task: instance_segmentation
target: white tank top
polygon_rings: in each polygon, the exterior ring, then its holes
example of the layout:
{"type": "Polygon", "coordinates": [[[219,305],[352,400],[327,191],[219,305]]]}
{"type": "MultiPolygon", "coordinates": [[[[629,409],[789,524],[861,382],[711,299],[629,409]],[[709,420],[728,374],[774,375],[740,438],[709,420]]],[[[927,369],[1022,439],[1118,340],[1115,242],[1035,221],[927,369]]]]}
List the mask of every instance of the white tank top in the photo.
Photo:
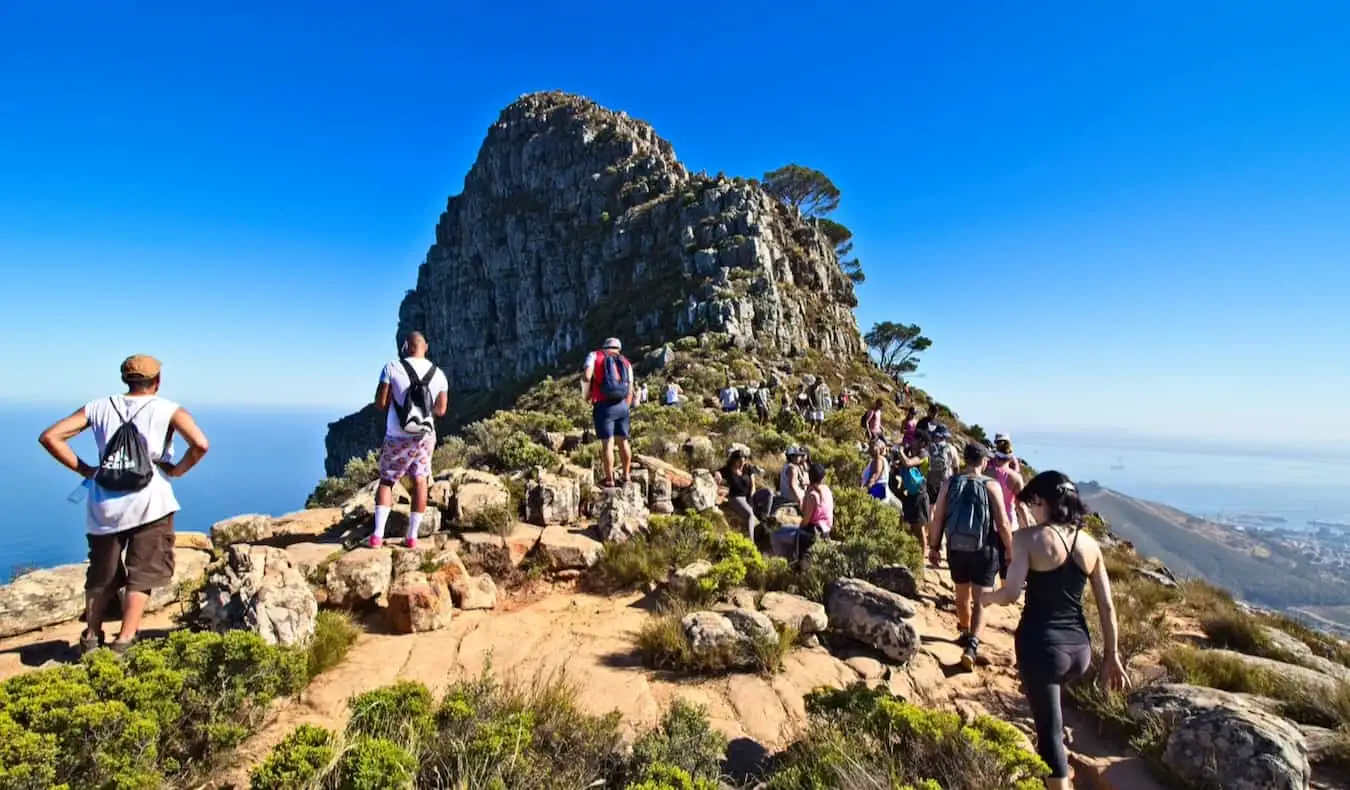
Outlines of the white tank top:
{"type": "MultiPolygon", "coordinates": [[[[181,509],[168,479],[156,465],[152,480],[144,489],[131,492],[109,492],[95,484],[90,487],[87,512],[87,531],[91,534],[107,534],[119,532],[155,521],[181,509]]],[[[157,461],[166,456],[165,439],[171,420],[180,405],[157,396],[129,396],[121,395],[89,402],[84,410],[95,437],[99,458],[94,461],[95,466],[101,458],[107,442],[126,418],[130,418],[144,437],[152,460],[157,461]]]]}

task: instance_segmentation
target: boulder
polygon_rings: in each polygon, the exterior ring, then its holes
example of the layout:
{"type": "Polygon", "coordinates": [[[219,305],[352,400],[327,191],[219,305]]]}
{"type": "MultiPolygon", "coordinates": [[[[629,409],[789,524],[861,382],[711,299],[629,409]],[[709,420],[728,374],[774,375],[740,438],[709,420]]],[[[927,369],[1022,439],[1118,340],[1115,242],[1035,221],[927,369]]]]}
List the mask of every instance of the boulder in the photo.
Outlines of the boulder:
{"type": "Polygon", "coordinates": [[[340,544],[309,542],[302,542],[288,545],[283,549],[291,563],[307,578],[311,578],[312,574],[319,572],[319,583],[326,581],[326,575],[327,565],[343,554],[343,549],[340,544]]]}
{"type": "MultiPolygon", "coordinates": [[[[687,459],[696,459],[700,457],[706,457],[710,455],[714,452],[714,446],[711,438],[705,435],[698,435],[687,438],[682,447],[682,451],[687,459]]],[[[716,404],[716,398],[713,403],[716,404]]]]}
{"type": "Polygon", "coordinates": [[[429,570],[424,571],[429,580],[442,582],[447,586],[456,605],[461,601],[467,590],[471,575],[455,549],[446,549],[424,555],[422,567],[429,570]]]}
{"type": "Polygon", "coordinates": [[[638,483],[628,482],[621,488],[608,488],[601,490],[595,512],[596,516],[596,530],[602,541],[610,543],[618,543],[625,542],[631,537],[647,529],[649,513],[638,483]]]}
{"type": "Polygon", "coordinates": [[[595,473],[593,469],[579,466],[572,464],[564,464],[560,470],[562,476],[575,480],[583,489],[590,488],[595,488],[595,473]]]}
{"type": "Polygon", "coordinates": [[[325,583],[328,603],[335,606],[353,608],[374,604],[383,605],[387,604],[386,598],[392,578],[392,557],[390,548],[359,548],[345,553],[328,566],[325,583]]]}
{"type": "MultiPolygon", "coordinates": [[[[387,539],[398,538],[405,538],[408,533],[411,509],[406,505],[397,505],[391,511],[386,526],[385,535],[387,539]]],[[[440,509],[435,507],[428,507],[419,526],[418,538],[426,538],[442,530],[442,515],[440,509]]]]}
{"type": "Polygon", "coordinates": [[[718,497],[718,490],[716,481],[711,471],[704,469],[695,469],[692,478],[692,485],[681,492],[684,507],[700,512],[716,508],[718,497]]]}
{"type": "Polygon", "coordinates": [[[1263,630],[1267,637],[1276,647],[1294,658],[1298,664],[1344,682],[1350,682],[1350,669],[1339,663],[1315,654],[1307,644],[1278,628],[1266,626],[1263,630]]]}
{"type": "Polygon", "coordinates": [[[0,587],[0,637],[6,637],[77,619],[85,608],[84,588],[87,564],[81,563],[31,571],[16,578],[8,584],[0,587]]]}
{"type": "Polygon", "coordinates": [[[544,529],[529,524],[517,523],[506,536],[491,533],[479,532],[464,533],[461,538],[460,554],[469,565],[481,570],[500,573],[520,565],[539,540],[544,529]]]}
{"type": "Polygon", "coordinates": [[[343,508],[317,508],[291,513],[278,517],[256,514],[237,516],[217,522],[210,527],[210,539],[215,548],[220,549],[235,543],[254,543],[296,536],[319,536],[332,530],[344,519],[343,508]]]}
{"type": "Polygon", "coordinates": [[[534,433],[533,437],[536,442],[551,451],[556,453],[561,451],[566,441],[566,434],[562,432],[539,430],[534,433]]]}
{"type": "Polygon", "coordinates": [[[174,532],[175,544],[175,548],[192,549],[211,552],[215,547],[210,537],[207,533],[187,531],[189,532],[174,532]]]}
{"type": "Polygon", "coordinates": [[[895,565],[876,568],[867,574],[866,580],[870,583],[889,591],[913,599],[918,599],[918,581],[909,567],[895,565]]]}
{"type": "Polygon", "coordinates": [[[453,616],[453,600],[447,584],[440,578],[431,579],[421,571],[409,571],[397,577],[390,590],[388,614],[390,631],[397,634],[417,633],[438,630],[448,626],[453,616]]]}
{"type": "Polygon", "coordinates": [[[634,456],[634,460],[642,467],[653,473],[653,477],[664,477],[676,488],[686,488],[693,484],[693,478],[689,473],[682,469],[653,456],[639,454],[634,456]]]}
{"type": "Polygon", "coordinates": [[[582,532],[572,531],[560,526],[551,526],[543,529],[538,542],[539,550],[548,561],[550,569],[554,571],[588,568],[596,563],[603,550],[603,544],[582,532]]]}
{"type": "Polygon", "coordinates": [[[467,610],[484,609],[491,609],[495,606],[497,597],[497,589],[492,577],[485,575],[468,577],[460,589],[458,597],[460,608],[467,610]]]}
{"type": "Polygon", "coordinates": [[[1176,580],[1157,570],[1136,565],[1133,569],[1136,575],[1146,578],[1168,588],[1175,588],[1178,586],[1176,580]]]}
{"type": "Polygon", "coordinates": [[[574,479],[540,470],[534,478],[527,483],[526,504],[526,521],[538,526],[575,523],[580,518],[580,484],[574,479]]]}
{"type": "Polygon", "coordinates": [[[672,493],[672,485],[668,477],[658,474],[651,479],[648,491],[648,506],[651,513],[670,514],[674,512],[672,493]]]}
{"type": "Polygon", "coordinates": [[[698,580],[710,573],[713,566],[709,560],[700,559],[674,571],[669,579],[668,584],[672,592],[681,597],[692,598],[697,589],[698,580]]]}
{"type": "Polygon", "coordinates": [[[686,615],[681,621],[681,625],[694,651],[699,652],[725,649],[741,643],[745,638],[735,627],[730,619],[722,614],[710,611],[697,611],[686,615]]]}
{"type": "Polygon", "coordinates": [[[544,528],[517,522],[503,539],[507,550],[510,563],[512,567],[518,567],[535,548],[539,542],[544,528]]]}
{"type": "Polygon", "coordinates": [[[722,613],[732,624],[736,631],[747,639],[754,641],[776,641],[778,637],[774,622],[762,612],[741,608],[734,608],[722,613]]]}
{"type": "Polygon", "coordinates": [[[454,523],[461,525],[467,524],[476,514],[490,508],[510,508],[510,491],[499,477],[483,471],[457,468],[438,475],[438,481],[446,483],[448,488],[445,493],[445,509],[447,517],[454,523]]]}
{"type": "Polygon", "coordinates": [[[675,358],[675,352],[669,344],[667,344],[648,352],[643,358],[642,365],[643,370],[649,372],[660,370],[666,368],[674,362],[675,358]]]}
{"type": "Polygon", "coordinates": [[[227,549],[225,561],[210,573],[203,588],[198,594],[197,627],[220,631],[244,628],[258,634],[269,644],[294,645],[303,643],[313,635],[319,606],[303,575],[292,565],[284,551],[275,547],[234,544],[227,549]]]}
{"type": "Polygon", "coordinates": [[[832,582],[827,586],[825,604],[830,628],[879,651],[891,660],[901,663],[907,662],[919,649],[919,637],[913,626],[905,620],[914,616],[915,610],[902,596],[859,579],[843,578],[832,582]]]}
{"type": "Polygon", "coordinates": [[[253,543],[272,537],[272,517],[260,514],[248,514],[233,517],[214,523],[210,528],[210,539],[215,548],[224,548],[235,543],[253,543]]]}
{"type": "MultiPolygon", "coordinates": [[[[380,481],[376,480],[363,486],[340,506],[339,510],[343,519],[356,519],[369,518],[373,516],[375,504],[375,494],[380,481]]],[[[392,486],[393,504],[411,504],[411,495],[399,481],[392,486]]]]}
{"type": "Polygon", "coordinates": [[[1336,692],[1337,682],[1335,678],[1314,669],[1271,659],[1228,650],[1210,650],[1206,652],[1232,658],[1254,668],[1264,670],[1330,694],[1336,692]]]}
{"type": "Polygon", "coordinates": [[[147,611],[155,611],[178,601],[185,586],[195,586],[203,581],[208,567],[211,561],[211,554],[207,551],[188,548],[174,548],[174,571],[171,583],[167,586],[152,590],[147,606],[147,611]]]}
{"type": "Polygon", "coordinates": [[[561,449],[564,452],[571,452],[579,448],[584,442],[584,432],[579,430],[575,430],[565,433],[564,440],[561,449]]]}
{"type": "Polygon", "coordinates": [[[1175,722],[1167,738],[1162,757],[1163,762],[1182,779],[1197,787],[1221,787],[1227,790],[1308,790],[1311,777],[1307,746],[1303,736],[1293,724],[1282,718],[1260,710],[1219,707],[1193,713],[1175,722]]]}
{"type": "Polygon", "coordinates": [[[779,592],[766,592],[759,603],[763,612],[777,627],[794,629],[802,636],[817,633],[822,633],[828,628],[829,622],[825,606],[800,596],[779,592]]]}

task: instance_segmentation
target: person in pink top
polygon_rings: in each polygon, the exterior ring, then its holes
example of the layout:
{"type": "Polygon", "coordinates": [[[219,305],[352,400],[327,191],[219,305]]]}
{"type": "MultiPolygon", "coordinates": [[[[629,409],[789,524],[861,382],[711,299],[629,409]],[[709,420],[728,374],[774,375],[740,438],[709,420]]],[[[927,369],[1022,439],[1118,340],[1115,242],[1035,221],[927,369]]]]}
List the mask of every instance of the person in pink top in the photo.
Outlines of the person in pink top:
{"type": "Polygon", "coordinates": [[[908,450],[914,446],[918,422],[917,417],[917,408],[911,405],[907,407],[902,424],[902,442],[908,450]]]}
{"type": "Polygon", "coordinates": [[[881,438],[882,430],[882,414],[884,407],[884,401],[879,398],[874,401],[872,406],[865,415],[864,428],[866,434],[865,438],[869,445],[881,438]]]}
{"type": "Polygon", "coordinates": [[[808,486],[801,504],[802,520],[796,536],[794,559],[798,562],[804,559],[816,541],[829,535],[833,525],[835,504],[832,490],[825,483],[827,472],[825,467],[817,462],[812,462],[807,470],[808,486]]]}
{"type": "MultiPolygon", "coordinates": [[[[1002,491],[1010,529],[1015,532],[1021,524],[1030,524],[1030,514],[1023,512],[1023,517],[1019,522],[1018,513],[1019,508],[1016,497],[1024,487],[1024,482],[1019,471],[1015,470],[1012,465],[1012,455],[997,450],[986,474],[998,483],[1002,491]]],[[[1005,581],[1010,559],[1002,550],[1000,545],[999,568],[999,577],[1005,581]]]]}

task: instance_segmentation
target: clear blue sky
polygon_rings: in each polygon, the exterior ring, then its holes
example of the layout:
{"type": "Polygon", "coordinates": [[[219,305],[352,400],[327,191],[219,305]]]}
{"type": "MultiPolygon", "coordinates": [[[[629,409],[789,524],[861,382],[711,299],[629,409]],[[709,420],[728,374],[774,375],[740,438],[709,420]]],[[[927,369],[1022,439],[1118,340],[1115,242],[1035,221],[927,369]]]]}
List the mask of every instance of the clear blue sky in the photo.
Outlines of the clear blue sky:
{"type": "Polygon", "coordinates": [[[519,93],[560,87],[650,121],[691,168],[751,176],[792,160],[827,171],[845,194],[838,218],[853,228],[869,280],[860,291],[860,325],[886,319],[919,323],[934,340],[920,382],[969,418],[992,427],[1237,438],[1270,433],[1350,441],[1350,10],[1341,2],[1038,3],[355,3],[7,3],[0,12],[0,224],[0,398],[74,405],[114,387],[118,360],[143,349],[165,360],[166,392],[186,402],[315,404],[339,414],[367,399],[391,347],[398,300],[412,284],[447,196],[458,191],[489,123],[519,93]]]}

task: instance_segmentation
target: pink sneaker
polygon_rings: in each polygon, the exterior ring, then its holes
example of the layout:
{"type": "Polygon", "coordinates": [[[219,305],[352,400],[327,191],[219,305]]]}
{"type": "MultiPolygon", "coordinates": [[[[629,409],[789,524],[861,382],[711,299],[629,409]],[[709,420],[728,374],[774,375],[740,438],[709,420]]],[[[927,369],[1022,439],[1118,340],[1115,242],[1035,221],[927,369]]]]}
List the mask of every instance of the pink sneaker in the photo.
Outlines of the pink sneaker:
{"type": "Polygon", "coordinates": [[[382,546],[383,541],[381,537],[375,535],[371,535],[367,543],[368,547],[373,548],[378,548],[382,546]]]}
{"type": "Polygon", "coordinates": [[[411,536],[405,538],[404,542],[404,546],[409,549],[414,549],[418,546],[418,542],[416,538],[411,536]]]}

